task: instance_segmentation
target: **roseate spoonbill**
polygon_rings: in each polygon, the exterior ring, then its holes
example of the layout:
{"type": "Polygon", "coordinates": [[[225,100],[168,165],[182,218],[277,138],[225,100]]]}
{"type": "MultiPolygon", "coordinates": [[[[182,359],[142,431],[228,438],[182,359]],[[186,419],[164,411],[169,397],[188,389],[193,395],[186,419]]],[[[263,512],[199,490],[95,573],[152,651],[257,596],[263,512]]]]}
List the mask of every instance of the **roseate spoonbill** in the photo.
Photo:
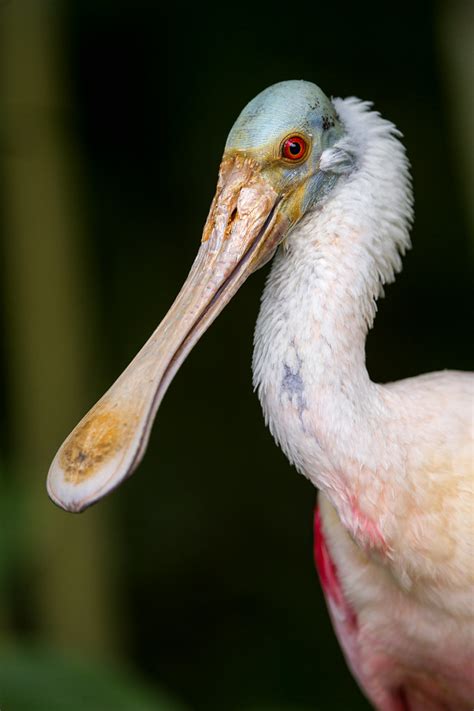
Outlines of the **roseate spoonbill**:
{"type": "Polygon", "coordinates": [[[48,490],[52,500],[69,511],[81,511],[109,492],[134,471],[143,456],[158,406],[178,368],[196,342],[249,275],[277,253],[264,292],[255,333],[253,375],[269,429],[289,459],[320,491],[315,520],[315,557],[332,620],[350,668],[373,705],[382,711],[474,708],[473,556],[472,439],[473,378],[467,373],[444,371],[383,385],[370,381],[365,364],[365,339],[375,315],[377,297],[401,266],[401,255],[409,245],[412,199],[409,165],[396,127],[356,98],[329,100],[316,85],[303,81],[285,81],[266,89],[245,107],[230,132],[220,168],[217,189],[203,232],[201,246],[186,282],[164,320],[125,371],[73,431],[58,452],[49,471],[48,490]]]}

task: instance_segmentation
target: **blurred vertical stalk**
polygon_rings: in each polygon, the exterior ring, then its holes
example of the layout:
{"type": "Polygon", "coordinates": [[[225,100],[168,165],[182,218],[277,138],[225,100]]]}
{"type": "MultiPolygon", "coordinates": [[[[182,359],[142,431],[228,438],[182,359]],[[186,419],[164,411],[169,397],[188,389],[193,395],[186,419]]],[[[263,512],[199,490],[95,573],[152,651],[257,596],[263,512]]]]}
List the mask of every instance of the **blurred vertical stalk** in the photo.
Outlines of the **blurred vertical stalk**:
{"type": "Polygon", "coordinates": [[[445,87],[451,108],[451,123],[454,147],[456,151],[461,172],[464,204],[470,221],[472,240],[472,246],[474,250],[474,202],[472,198],[474,194],[474,25],[474,3],[470,0],[446,0],[439,5],[438,22],[438,30],[445,87]]]}
{"type": "Polygon", "coordinates": [[[52,644],[100,654],[115,648],[116,634],[110,587],[110,547],[103,509],[77,517],[66,514],[50,504],[45,491],[45,476],[54,451],[90,401],[89,379],[93,353],[94,316],[91,301],[91,275],[87,269],[77,165],[72,138],[62,119],[72,107],[62,72],[64,64],[61,48],[61,16],[47,0],[28,0],[0,5],[0,84],[4,143],[2,167],[5,198],[4,282],[7,307],[7,352],[16,467],[25,495],[23,528],[27,551],[27,567],[22,578],[29,588],[26,594],[37,631],[52,644]]]}

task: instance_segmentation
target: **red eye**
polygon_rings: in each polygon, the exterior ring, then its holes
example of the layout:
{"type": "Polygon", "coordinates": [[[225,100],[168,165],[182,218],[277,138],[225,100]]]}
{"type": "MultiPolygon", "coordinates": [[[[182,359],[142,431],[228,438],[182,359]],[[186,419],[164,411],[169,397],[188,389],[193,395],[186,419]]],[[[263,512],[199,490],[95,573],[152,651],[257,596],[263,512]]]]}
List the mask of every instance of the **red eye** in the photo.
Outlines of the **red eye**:
{"type": "Polygon", "coordinates": [[[283,157],[288,160],[297,161],[301,160],[307,154],[307,143],[301,136],[295,135],[296,136],[291,136],[284,140],[281,151],[283,157]]]}

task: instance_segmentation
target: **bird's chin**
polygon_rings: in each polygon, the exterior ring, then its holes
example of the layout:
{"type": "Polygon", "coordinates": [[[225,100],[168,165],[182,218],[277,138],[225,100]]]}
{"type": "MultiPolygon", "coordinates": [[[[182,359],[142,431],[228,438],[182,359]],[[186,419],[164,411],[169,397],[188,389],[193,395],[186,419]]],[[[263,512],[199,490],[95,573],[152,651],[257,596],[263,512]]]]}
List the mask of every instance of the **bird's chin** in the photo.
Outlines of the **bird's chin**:
{"type": "Polygon", "coordinates": [[[235,155],[223,157],[216,193],[204,229],[201,245],[191,270],[173,305],[149,340],[110,389],[83,419],[60,448],[52,464],[48,478],[48,490],[52,499],[62,507],[72,511],[80,511],[104,496],[134,471],[143,456],[157,409],[173,377],[191,349],[251,273],[268,261],[289,229],[290,222],[281,208],[281,196],[262,175],[258,164],[246,157],[235,155]]]}

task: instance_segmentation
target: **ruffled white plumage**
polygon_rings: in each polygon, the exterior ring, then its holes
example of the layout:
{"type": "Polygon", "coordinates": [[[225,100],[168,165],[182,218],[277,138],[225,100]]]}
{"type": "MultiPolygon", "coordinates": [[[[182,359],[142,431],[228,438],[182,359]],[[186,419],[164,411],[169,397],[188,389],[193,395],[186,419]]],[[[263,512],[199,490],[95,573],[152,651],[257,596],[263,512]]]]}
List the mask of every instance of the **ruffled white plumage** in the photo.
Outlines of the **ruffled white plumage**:
{"type": "MultiPolygon", "coordinates": [[[[324,493],[323,519],[348,598],[370,632],[368,640],[379,636],[395,648],[398,666],[404,645],[409,651],[409,668],[436,669],[441,676],[444,659],[448,683],[457,683],[444,650],[456,653],[466,679],[466,666],[474,656],[474,555],[472,549],[474,527],[472,411],[474,400],[474,379],[470,374],[446,371],[412,378],[383,386],[370,381],[365,365],[365,338],[375,316],[377,298],[401,267],[401,256],[410,245],[409,230],[412,219],[412,196],[408,162],[396,128],[355,98],[334,102],[348,134],[321,157],[320,169],[329,171],[343,165],[346,173],[322,206],[307,214],[279,251],[268,279],[255,332],[254,380],[270,430],[292,463],[324,493]],[[444,642],[437,658],[430,644],[444,642]],[[410,621],[397,629],[399,615],[410,621]],[[437,632],[432,630],[433,620],[437,620],[437,632]]],[[[360,648],[361,659],[351,661],[361,682],[375,701],[377,683],[383,698],[385,683],[398,683],[398,668],[382,682],[371,679],[370,646],[366,639],[360,648]]],[[[459,680],[459,699],[470,702],[466,695],[474,692],[459,680]]]]}

